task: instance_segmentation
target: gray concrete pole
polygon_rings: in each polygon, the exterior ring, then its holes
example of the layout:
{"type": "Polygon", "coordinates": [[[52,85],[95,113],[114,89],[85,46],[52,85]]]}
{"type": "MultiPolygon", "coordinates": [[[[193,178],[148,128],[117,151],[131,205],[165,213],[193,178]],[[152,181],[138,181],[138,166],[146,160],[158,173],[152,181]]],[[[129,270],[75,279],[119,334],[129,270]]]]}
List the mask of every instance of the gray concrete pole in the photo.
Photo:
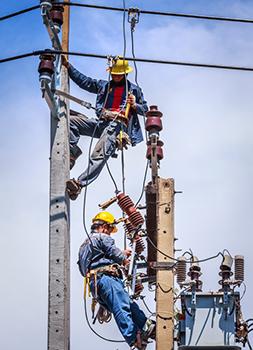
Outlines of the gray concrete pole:
{"type": "MultiPolygon", "coordinates": [[[[48,350],[69,350],[70,326],[70,250],[69,217],[69,199],[65,191],[66,185],[66,180],[69,179],[69,133],[68,129],[69,121],[69,107],[66,101],[60,101],[60,111],[58,119],[51,115],[51,146],[50,169],[50,214],[49,237],[49,275],[48,298],[48,350]]],[[[69,21],[69,7],[65,5],[64,14],[64,21],[62,35],[62,47],[63,51],[68,51],[69,21]]],[[[66,68],[62,67],[60,78],[61,81],[60,86],[61,90],[69,92],[69,82],[66,68]]]]}

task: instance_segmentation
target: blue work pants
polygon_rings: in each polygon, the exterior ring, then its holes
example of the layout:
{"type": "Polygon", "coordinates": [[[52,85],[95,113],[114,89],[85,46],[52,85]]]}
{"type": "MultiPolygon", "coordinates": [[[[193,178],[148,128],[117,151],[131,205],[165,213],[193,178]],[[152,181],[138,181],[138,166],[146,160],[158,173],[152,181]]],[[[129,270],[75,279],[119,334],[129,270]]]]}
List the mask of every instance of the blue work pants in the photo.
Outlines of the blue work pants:
{"type": "MultiPolygon", "coordinates": [[[[119,278],[103,274],[97,278],[97,288],[98,300],[101,305],[105,307],[113,314],[118,327],[122,335],[128,344],[131,346],[135,343],[136,339],[136,335],[138,330],[142,330],[144,326],[147,319],[144,313],[139,307],[137,303],[133,302],[130,298],[128,294],[125,290],[122,280],[119,278]]],[[[95,289],[94,282],[92,279],[91,284],[91,290],[94,297],[95,294],[95,289]]]]}
{"type": "Polygon", "coordinates": [[[78,179],[82,187],[86,186],[95,180],[99,175],[110,156],[114,155],[116,148],[116,139],[121,129],[125,129],[121,122],[115,121],[97,120],[99,119],[90,118],[90,119],[84,116],[70,116],[70,152],[75,158],[80,150],[77,144],[79,140],[81,135],[93,137],[99,139],[92,152],[91,152],[87,169],[78,177],[78,179]]]}

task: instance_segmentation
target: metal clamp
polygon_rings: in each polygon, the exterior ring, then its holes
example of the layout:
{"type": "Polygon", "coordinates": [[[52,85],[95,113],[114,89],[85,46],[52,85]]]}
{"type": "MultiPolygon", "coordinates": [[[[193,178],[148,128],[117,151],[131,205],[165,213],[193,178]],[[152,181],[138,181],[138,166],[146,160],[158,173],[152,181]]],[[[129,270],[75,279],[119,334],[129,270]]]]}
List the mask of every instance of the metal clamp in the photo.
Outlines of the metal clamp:
{"type": "Polygon", "coordinates": [[[136,24],[139,23],[140,11],[138,8],[129,8],[128,11],[128,21],[131,25],[131,31],[134,31],[135,29],[136,24]]]}

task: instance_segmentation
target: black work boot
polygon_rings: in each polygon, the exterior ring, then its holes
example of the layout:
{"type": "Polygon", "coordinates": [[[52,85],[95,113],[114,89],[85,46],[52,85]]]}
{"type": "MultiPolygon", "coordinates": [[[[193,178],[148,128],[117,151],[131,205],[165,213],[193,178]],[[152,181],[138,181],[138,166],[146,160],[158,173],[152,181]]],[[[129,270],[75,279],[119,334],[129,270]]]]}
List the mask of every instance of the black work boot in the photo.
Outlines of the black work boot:
{"type": "Polygon", "coordinates": [[[71,179],[66,182],[66,190],[71,200],[75,200],[81,192],[82,187],[79,181],[74,179],[71,179]]]}
{"type": "Polygon", "coordinates": [[[77,159],[82,153],[81,149],[76,145],[76,146],[71,148],[70,151],[70,171],[73,168],[77,159]]]}

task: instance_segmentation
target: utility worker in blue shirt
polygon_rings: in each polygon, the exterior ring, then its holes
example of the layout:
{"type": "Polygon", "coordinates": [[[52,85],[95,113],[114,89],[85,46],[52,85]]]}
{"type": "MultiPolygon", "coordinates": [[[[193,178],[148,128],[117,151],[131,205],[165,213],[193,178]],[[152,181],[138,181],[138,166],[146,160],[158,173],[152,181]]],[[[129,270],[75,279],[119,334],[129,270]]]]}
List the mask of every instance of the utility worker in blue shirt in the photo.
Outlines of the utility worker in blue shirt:
{"type": "Polygon", "coordinates": [[[93,297],[104,307],[113,314],[118,327],[125,340],[129,345],[142,350],[146,349],[147,342],[148,338],[155,339],[155,325],[154,321],[148,319],[139,307],[137,303],[133,302],[124,288],[121,268],[129,264],[128,258],[131,254],[131,250],[127,249],[122,251],[116,246],[111,234],[117,232],[114,216],[110,213],[105,211],[97,214],[92,220],[91,233],[81,246],[79,252],[79,259],[78,263],[81,274],[85,277],[89,276],[90,286],[93,297]]]}
{"type": "Polygon", "coordinates": [[[70,166],[73,167],[77,158],[81,155],[82,151],[77,145],[81,134],[99,139],[93,151],[90,156],[88,168],[77,178],[67,181],[67,189],[70,199],[75,200],[83,187],[88,185],[98,177],[106,162],[115,152],[117,147],[123,138],[118,136],[124,134],[123,145],[129,143],[134,146],[144,140],[138,118],[138,115],[145,115],[148,109],[147,104],[139,87],[127,80],[127,74],[134,70],[130,67],[127,60],[117,59],[115,64],[109,69],[111,81],[93,79],[82,74],[69,63],[63,55],[62,64],[67,67],[70,78],[81,88],[97,95],[96,102],[96,114],[97,118],[88,118],[82,115],[70,116],[70,166]],[[128,105],[130,108],[128,115],[125,114],[128,105]]]}

